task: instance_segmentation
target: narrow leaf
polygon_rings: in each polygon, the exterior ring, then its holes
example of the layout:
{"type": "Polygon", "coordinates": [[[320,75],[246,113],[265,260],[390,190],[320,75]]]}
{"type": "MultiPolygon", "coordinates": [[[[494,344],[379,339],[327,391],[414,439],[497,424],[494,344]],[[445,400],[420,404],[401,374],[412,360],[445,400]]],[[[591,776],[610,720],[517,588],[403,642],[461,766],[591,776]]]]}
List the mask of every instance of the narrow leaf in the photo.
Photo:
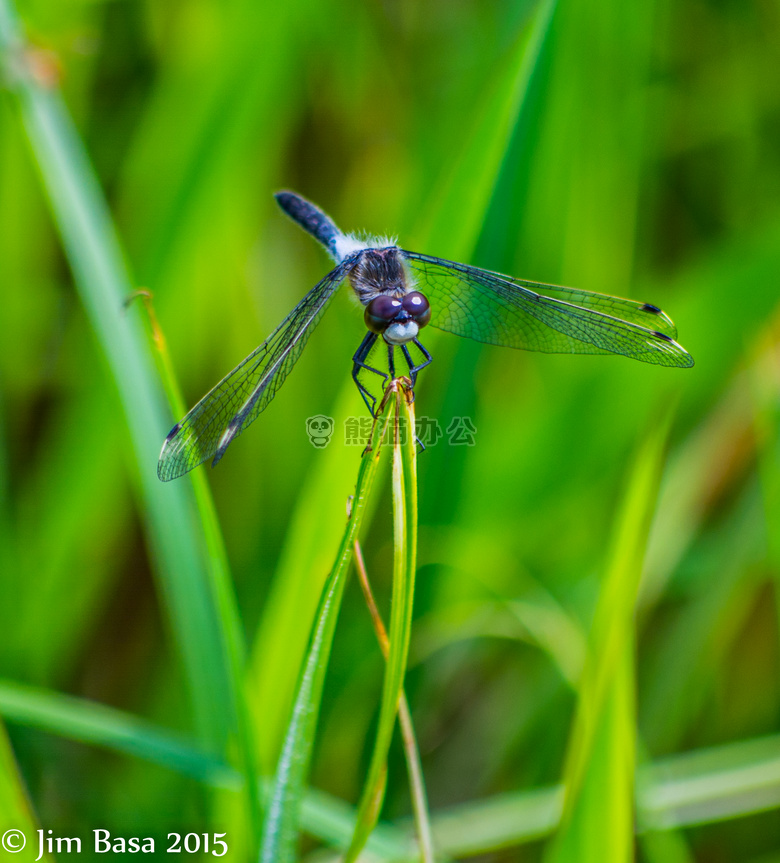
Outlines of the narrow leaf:
{"type": "Polygon", "coordinates": [[[0,725],[0,832],[3,850],[9,854],[13,854],[12,859],[26,863],[39,860],[49,863],[52,859],[51,855],[44,852],[42,857],[38,857],[38,841],[36,833],[38,827],[14,758],[13,752],[4,726],[0,725]]]}
{"type": "Polygon", "coordinates": [[[299,682],[292,714],[285,737],[266,817],[260,858],[263,863],[285,863],[295,858],[295,846],[299,828],[300,808],[311,755],[322,693],[332,641],[353,548],[375,477],[381,453],[381,442],[389,422],[395,414],[395,405],[391,401],[389,407],[375,422],[369,451],[364,453],[360,466],[352,509],[333,568],[325,584],[315,622],[306,659],[299,682]]]}
{"type": "MultiPolygon", "coordinates": [[[[199,750],[195,742],[153,725],[138,717],[103,705],[52,691],[0,679],[0,713],[7,721],[45,731],[63,738],[140,759],[176,772],[214,788],[235,792],[241,789],[243,776],[229,765],[199,750]]],[[[354,810],[349,805],[322,792],[310,790],[305,793],[301,808],[301,826],[306,832],[331,844],[346,847],[352,834],[354,823],[354,810]]],[[[376,830],[369,845],[373,854],[382,859],[396,859],[404,857],[411,845],[400,829],[385,824],[376,830]]],[[[24,793],[21,785],[11,794],[13,773],[8,766],[6,790],[0,792],[0,803],[24,793]]],[[[267,796],[271,788],[271,780],[262,780],[257,789],[267,796]]],[[[0,814],[21,812],[10,804],[0,807],[0,814]]]]}
{"type": "MultiPolygon", "coordinates": [[[[780,736],[773,735],[675,755],[638,768],[639,832],[656,833],[780,808],[780,736]]],[[[235,770],[203,753],[183,739],[131,715],[92,702],[9,681],[0,681],[0,712],[6,720],[80,742],[140,758],[219,788],[238,789],[241,779],[235,770]]],[[[440,810],[432,818],[438,853],[460,858],[501,848],[518,846],[551,834],[559,822],[563,803],[562,785],[504,794],[440,810]]],[[[350,806],[311,788],[302,800],[301,829],[337,847],[347,847],[353,832],[356,814],[350,806]]],[[[411,846],[399,829],[383,823],[373,833],[367,847],[378,860],[404,859],[411,846]]]]}
{"type": "Polygon", "coordinates": [[[528,24],[519,32],[512,50],[489,84],[475,121],[465,136],[454,160],[443,175],[436,195],[425,209],[426,219],[417,227],[416,236],[430,246],[431,252],[444,256],[460,257],[470,255],[478,239],[503,161],[506,155],[526,98],[531,77],[537,65],[556,5],[556,0],[540,0],[528,24]],[[457,212],[457,220],[451,217],[457,212]]]}
{"type": "Polygon", "coordinates": [[[132,441],[139,491],[142,497],[150,545],[184,661],[199,734],[214,753],[222,750],[229,735],[236,680],[231,679],[225,660],[226,638],[215,610],[206,549],[202,542],[191,489],[185,482],[161,486],[154,472],[159,450],[171,421],[144,337],[138,309],[125,310],[124,301],[132,293],[132,285],[103,194],[74,125],[59,94],[38,80],[26,62],[26,48],[11,0],[0,0],[0,50],[6,57],[11,89],[14,93],[82,301],[107,360],[121,400],[132,441]]]}
{"type": "Polygon", "coordinates": [[[668,415],[647,437],[636,458],[626,494],[618,514],[610,558],[591,629],[589,650],[580,684],[578,705],[564,773],[566,796],[560,832],[548,852],[547,859],[555,863],[573,860],[603,860],[617,863],[633,859],[634,813],[633,809],[636,737],[634,664],[635,606],[651,519],[655,510],[669,419],[668,415]]]}
{"type": "MultiPolygon", "coordinates": [[[[404,690],[401,690],[398,707],[399,722],[404,744],[410,790],[417,834],[417,839],[423,863],[433,863],[435,857],[430,822],[430,815],[418,745],[409,704],[404,690]]],[[[361,586],[383,657],[387,661],[389,653],[389,638],[371,588],[360,544],[356,540],[354,549],[357,572],[361,586]]]]}
{"type": "Polygon", "coordinates": [[[384,796],[387,774],[387,760],[406,668],[411,627],[416,565],[417,535],[417,499],[416,444],[414,433],[414,410],[407,389],[397,385],[394,393],[395,415],[392,477],[394,526],[394,560],[391,613],[389,631],[390,640],[375,744],[359,808],[354,835],[344,863],[356,860],[378,820],[384,796]]]}

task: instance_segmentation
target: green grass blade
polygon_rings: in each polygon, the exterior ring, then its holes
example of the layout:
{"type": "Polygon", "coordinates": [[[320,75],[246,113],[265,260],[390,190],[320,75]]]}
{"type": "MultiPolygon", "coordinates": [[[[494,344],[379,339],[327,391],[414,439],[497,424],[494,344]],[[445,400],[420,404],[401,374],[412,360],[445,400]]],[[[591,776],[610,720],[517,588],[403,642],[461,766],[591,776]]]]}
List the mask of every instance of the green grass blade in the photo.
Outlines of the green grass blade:
{"type": "MultiPolygon", "coordinates": [[[[14,758],[13,752],[4,726],[0,725],[0,834],[3,838],[3,850],[14,855],[12,859],[29,863],[38,859],[37,838],[35,832],[38,828],[37,820],[33,812],[14,758]],[[9,843],[13,843],[13,847],[19,847],[23,836],[25,843],[23,850],[12,852],[9,843]]],[[[39,859],[47,862],[53,860],[47,852],[39,859]]]]}
{"type": "Polygon", "coordinates": [[[578,705],[564,775],[566,795],[561,829],[546,857],[554,863],[573,860],[627,861],[633,858],[634,830],[633,792],[636,756],[636,738],[634,665],[635,607],[650,524],[655,510],[669,420],[669,416],[650,432],[636,458],[627,492],[618,514],[609,563],[591,629],[589,651],[580,684],[578,705]]]}
{"type": "Polygon", "coordinates": [[[234,788],[240,784],[239,774],[211,755],[199,751],[193,744],[130,714],[97,703],[79,699],[49,690],[35,688],[7,680],[0,680],[0,711],[6,720],[20,724],[39,728],[69,739],[123,753],[161,765],[202,782],[234,788]]]}
{"type": "MultiPolygon", "coordinates": [[[[229,765],[199,750],[193,742],[157,727],[131,714],[93,702],[6,680],[0,680],[0,713],[6,720],[20,725],[39,729],[64,738],[147,761],[171,770],[215,788],[238,792],[242,784],[242,775],[229,765]]],[[[308,833],[334,845],[346,847],[352,835],[355,815],[352,807],[321,792],[310,790],[305,793],[301,808],[301,827],[308,833]]],[[[412,844],[400,829],[383,823],[375,833],[369,846],[379,859],[397,859],[405,857],[412,844]]],[[[10,778],[5,791],[0,791],[0,801],[12,799],[10,778]]],[[[258,786],[267,796],[271,787],[271,780],[262,780],[258,786]]],[[[0,808],[0,815],[21,810],[10,805],[0,808]]],[[[6,777],[14,775],[6,770],[6,777]]]]}
{"type": "MultiPolygon", "coordinates": [[[[221,752],[231,731],[236,731],[239,757],[246,780],[247,808],[256,848],[260,837],[260,808],[250,724],[243,689],[245,673],[244,645],[227,561],[213,505],[203,475],[193,477],[198,517],[193,510],[191,492],[184,483],[173,489],[161,488],[155,477],[156,454],[169,425],[136,312],[126,313],[121,302],[130,292],[130,282],[105,203],[87,157],[61,100],[20,69],[16,83],[25,127],[30,138],[82,297],[111,366],[127,416],[136,453],[151,537],[188,673],[198,727],[213,752],[221,752]]],[[[7,50],[20,56],[23,49],[11,5],[0,6],[0,37],[7,50]]],[[[161,349],[164,386],[178,414],[182,403],[166,352],[161,349]]]]}
{"type": "Polygon", "coordinates": [[[661,830],[710,823],[778,808],[780,804],[780,737],[769,736],[686,753],[661,760],[642,769],[640,773],[639,798],[642,829],[661,830]]]}
{"type": "Polygon", "coordinates": [[[437,851],[458,858],[478,855],[531,842],[550,835],[558,825],[563,805],[563,790],[561,786],[555,786],[497,796],[484,800],[440,810],[433,815],[433,832],[437,851]]]}
{"type": "Polygon", "coordinates": [[[295,702],[280,756],[273,788],[266,815],[260,859],[265,863],[285,863],[294,859],[299,823],[300,806],[312,751],[320,702],[336,623],[356,536],[361,525],[382,452],[381,442],[389,422],[395,414],[393,402],[376,421],[372,432],[371,449],[364,454],[360,465],[351,513],[343,535],[336,561],[325,584],[316,618],[306,659],[299,682],[295,702]]]}
{"type": "MultiPolygon", "coordinates": [[[[197,510],[206,548],[210,585],[223,635],[230,679],[237,736],[238,758],[245,779],[247,816],[252,833],[255,849],[259,848],[262,829],[262,809],[260,800],[253,728],[246,696],[246,649],[225,546],[212,495],[203,471],[192,471],[189,476],[194,491],[197,510]]],[[[187,411],[167,347],[166,339],[157,319],[151,297],[145,295],[144,300],[148,315],[160,379],[170,405],[175,416],[183,416],[187,411]]]]}
{"type": "MultiPolygon", "coordinates": [[[[780,737],[774,735],[676,755],[640,768],[637,776],[638,828],[641,835],[676,836],[668,831],[740,817],[780,808],[780,737]]],[[[563,786],[556,786],[507,794],[442,810],[434,814],[433,827],[438,851],[459,858],[528,843],[552,834],[559,822],[563,807],[563,786]]],[[[685,861],[684,850],[675,843],[675,857],[685,861]]]]}
{"type": "MultiPolygon", "coordinates": [[[[399,724],[403,742],[409,780],[409,788],[416,827],[417,839],[422,863],[433,863],[435,857],[430,820],[429,807],[418,744],[410,707],[404,690],[402,689],[398,705],[399,724]]],[[[389,654],[389,637],[375,600],[368,576],[360,544],[356,540],[354,549],[357,574],[380,648],[386,662],[389,654]]]]}
{"type": "MultiPolygon", "coordinates": [[[[332,502],[345,499],[351,492],[348,478],[352,472],[356,451],[354,447],[332,446],[320,453],[304,487],[299,493],[257,635],[251,650],[249,678],[249,697],[255,720],[255,730],[264,772],[271,772],[278,758],[280,743],[285,731],[319,596],[323,588],[324,574],[328,572],[338,551],[340,534],[343,529],[343,510],[332,502]],[[284,650],[277,649],[279,644],[284,644],[284,650]]],[[[332,412],[336,418],[348,415],[355,399],[354,385],[351,380],[332,412]]],[[[369,523],[375,501],[373,497],[367,504],[364,521],[369,523]]]]}
{"type": "MultiPolygon", "coordinates": [[[[638,791],[639,829],[647,834],[714,822],[780,808],[780,736],[774,735],[676,755],[639,768],[637,780],[638,791]]],[[[0,681],[0,712],[6,720],[73,740],[149,761],[218,788],[239,789],[241,774],[182,739],[130,714],[70,696],[9,681],[0,681]]],[[[437,811],[432,820],[438,853],[461,857],[519,845],[550,835],[558,824],[563,804],[563,787],[556,786],[506,794],[437,811]]],[[[346,848],[354,830],[355,810],[319,791],[308,790],[301,806],[301,829],[337,847],[346,848]]],[[[366,846],[381,860],[404,859],[411,846],[411,835],[405,838],[400,828],[381,823],[366,846]]]]}
{"type": "Polygon", "coordinates": [[[344,863],[356,860],[378,820],[386,786],[387,757],[394,727],[406,669],[411,628],[417,549],[417,490],[415,425],[413,406],[408,399],[406,390],[400,387],[395,390],[393,465],[392,475],[394,530],[394,556],[391,613],[389,629],[389,651],[386,664],[376,739],[359,807],[355,832],[344,863]]]}
{"type": "Polygon", "coordinates": [[[38,82],[25,64],[25,47],[12,5],[8,0],[0,0],[0,45],[10,72],[11,86],[20,107],[21,115],[83,303],[114,377],[130,431],[140,491],[145,507],[150,542],[185,665],[199,734],[213,752],[222,751],[230,730],[235,680],[231,681],[225,662],[225,638],[221,628],[227,624],[215,614],[207,554],[202,544],[191,491],[185,483],[162,486],[156,478],[155,467],[160,445],[171,423],[144,338],[138,310],[124,311],[123,304],[132,287],[103,195],[72,121],[59,95],[38,82]]]}
{"type": "Polygon", "coordinates": [[[457,259],[471,255],[478,239],[503,161],[507,153],[528,92],[529,83],[537,65],[556,5],[556,0],[540,0],[529,24],[523,27],[504,66],[490,83],[484,99],[480,101],[479,113],[455,158],[444,172],[437,191],[425,212],[425,217],[415,232],[415,238],[434,254],[457,259]]]}

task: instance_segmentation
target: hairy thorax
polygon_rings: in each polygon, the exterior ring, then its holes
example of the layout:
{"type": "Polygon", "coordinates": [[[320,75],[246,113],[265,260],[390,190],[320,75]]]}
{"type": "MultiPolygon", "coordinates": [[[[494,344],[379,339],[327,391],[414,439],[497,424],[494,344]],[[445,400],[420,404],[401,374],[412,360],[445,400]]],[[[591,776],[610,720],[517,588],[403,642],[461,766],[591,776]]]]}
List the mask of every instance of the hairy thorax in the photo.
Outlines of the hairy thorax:
{"type": "Polygon", "coordinates": [[[358,298],[363,305],[367,305],[371,300],[380,295],[386,295],[401,298],[413,290],[413,285],[398,249],[394,247],[379,249],[367,249],[361,253],[355,266],[349,274],[349,280],[358,298]]]}

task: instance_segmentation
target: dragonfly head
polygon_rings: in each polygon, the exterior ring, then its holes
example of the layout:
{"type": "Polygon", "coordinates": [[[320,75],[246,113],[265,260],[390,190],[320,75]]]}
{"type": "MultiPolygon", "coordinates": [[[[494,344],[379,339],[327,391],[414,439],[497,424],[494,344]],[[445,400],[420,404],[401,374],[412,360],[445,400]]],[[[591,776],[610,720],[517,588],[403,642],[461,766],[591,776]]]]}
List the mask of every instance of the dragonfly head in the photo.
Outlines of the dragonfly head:
{"type": "Polygon", "coordinates": [[[381,294],[370,301],[365,308],[364,318],[367,328],[372,332],[382,335],[386,343],[402,345],[416,338],[421,328],[428,324],[431,314],[430,305],[426,297],[418,291],[412,291],[399,298],[385,294],[381,294]]]}

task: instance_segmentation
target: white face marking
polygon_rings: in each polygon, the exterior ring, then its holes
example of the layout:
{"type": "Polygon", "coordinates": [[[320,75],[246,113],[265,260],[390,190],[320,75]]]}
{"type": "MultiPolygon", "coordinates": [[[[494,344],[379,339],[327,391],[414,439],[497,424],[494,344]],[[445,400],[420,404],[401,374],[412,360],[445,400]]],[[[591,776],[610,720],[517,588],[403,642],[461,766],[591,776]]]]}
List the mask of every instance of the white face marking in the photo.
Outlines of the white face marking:
{"type": "Polygon", "coordinates": [[[403,345],[417,337],[419,330],[418,324],[414,321],[392,322],[383,334],[383,338],[388,344],[395,345],[403,345]]]}

